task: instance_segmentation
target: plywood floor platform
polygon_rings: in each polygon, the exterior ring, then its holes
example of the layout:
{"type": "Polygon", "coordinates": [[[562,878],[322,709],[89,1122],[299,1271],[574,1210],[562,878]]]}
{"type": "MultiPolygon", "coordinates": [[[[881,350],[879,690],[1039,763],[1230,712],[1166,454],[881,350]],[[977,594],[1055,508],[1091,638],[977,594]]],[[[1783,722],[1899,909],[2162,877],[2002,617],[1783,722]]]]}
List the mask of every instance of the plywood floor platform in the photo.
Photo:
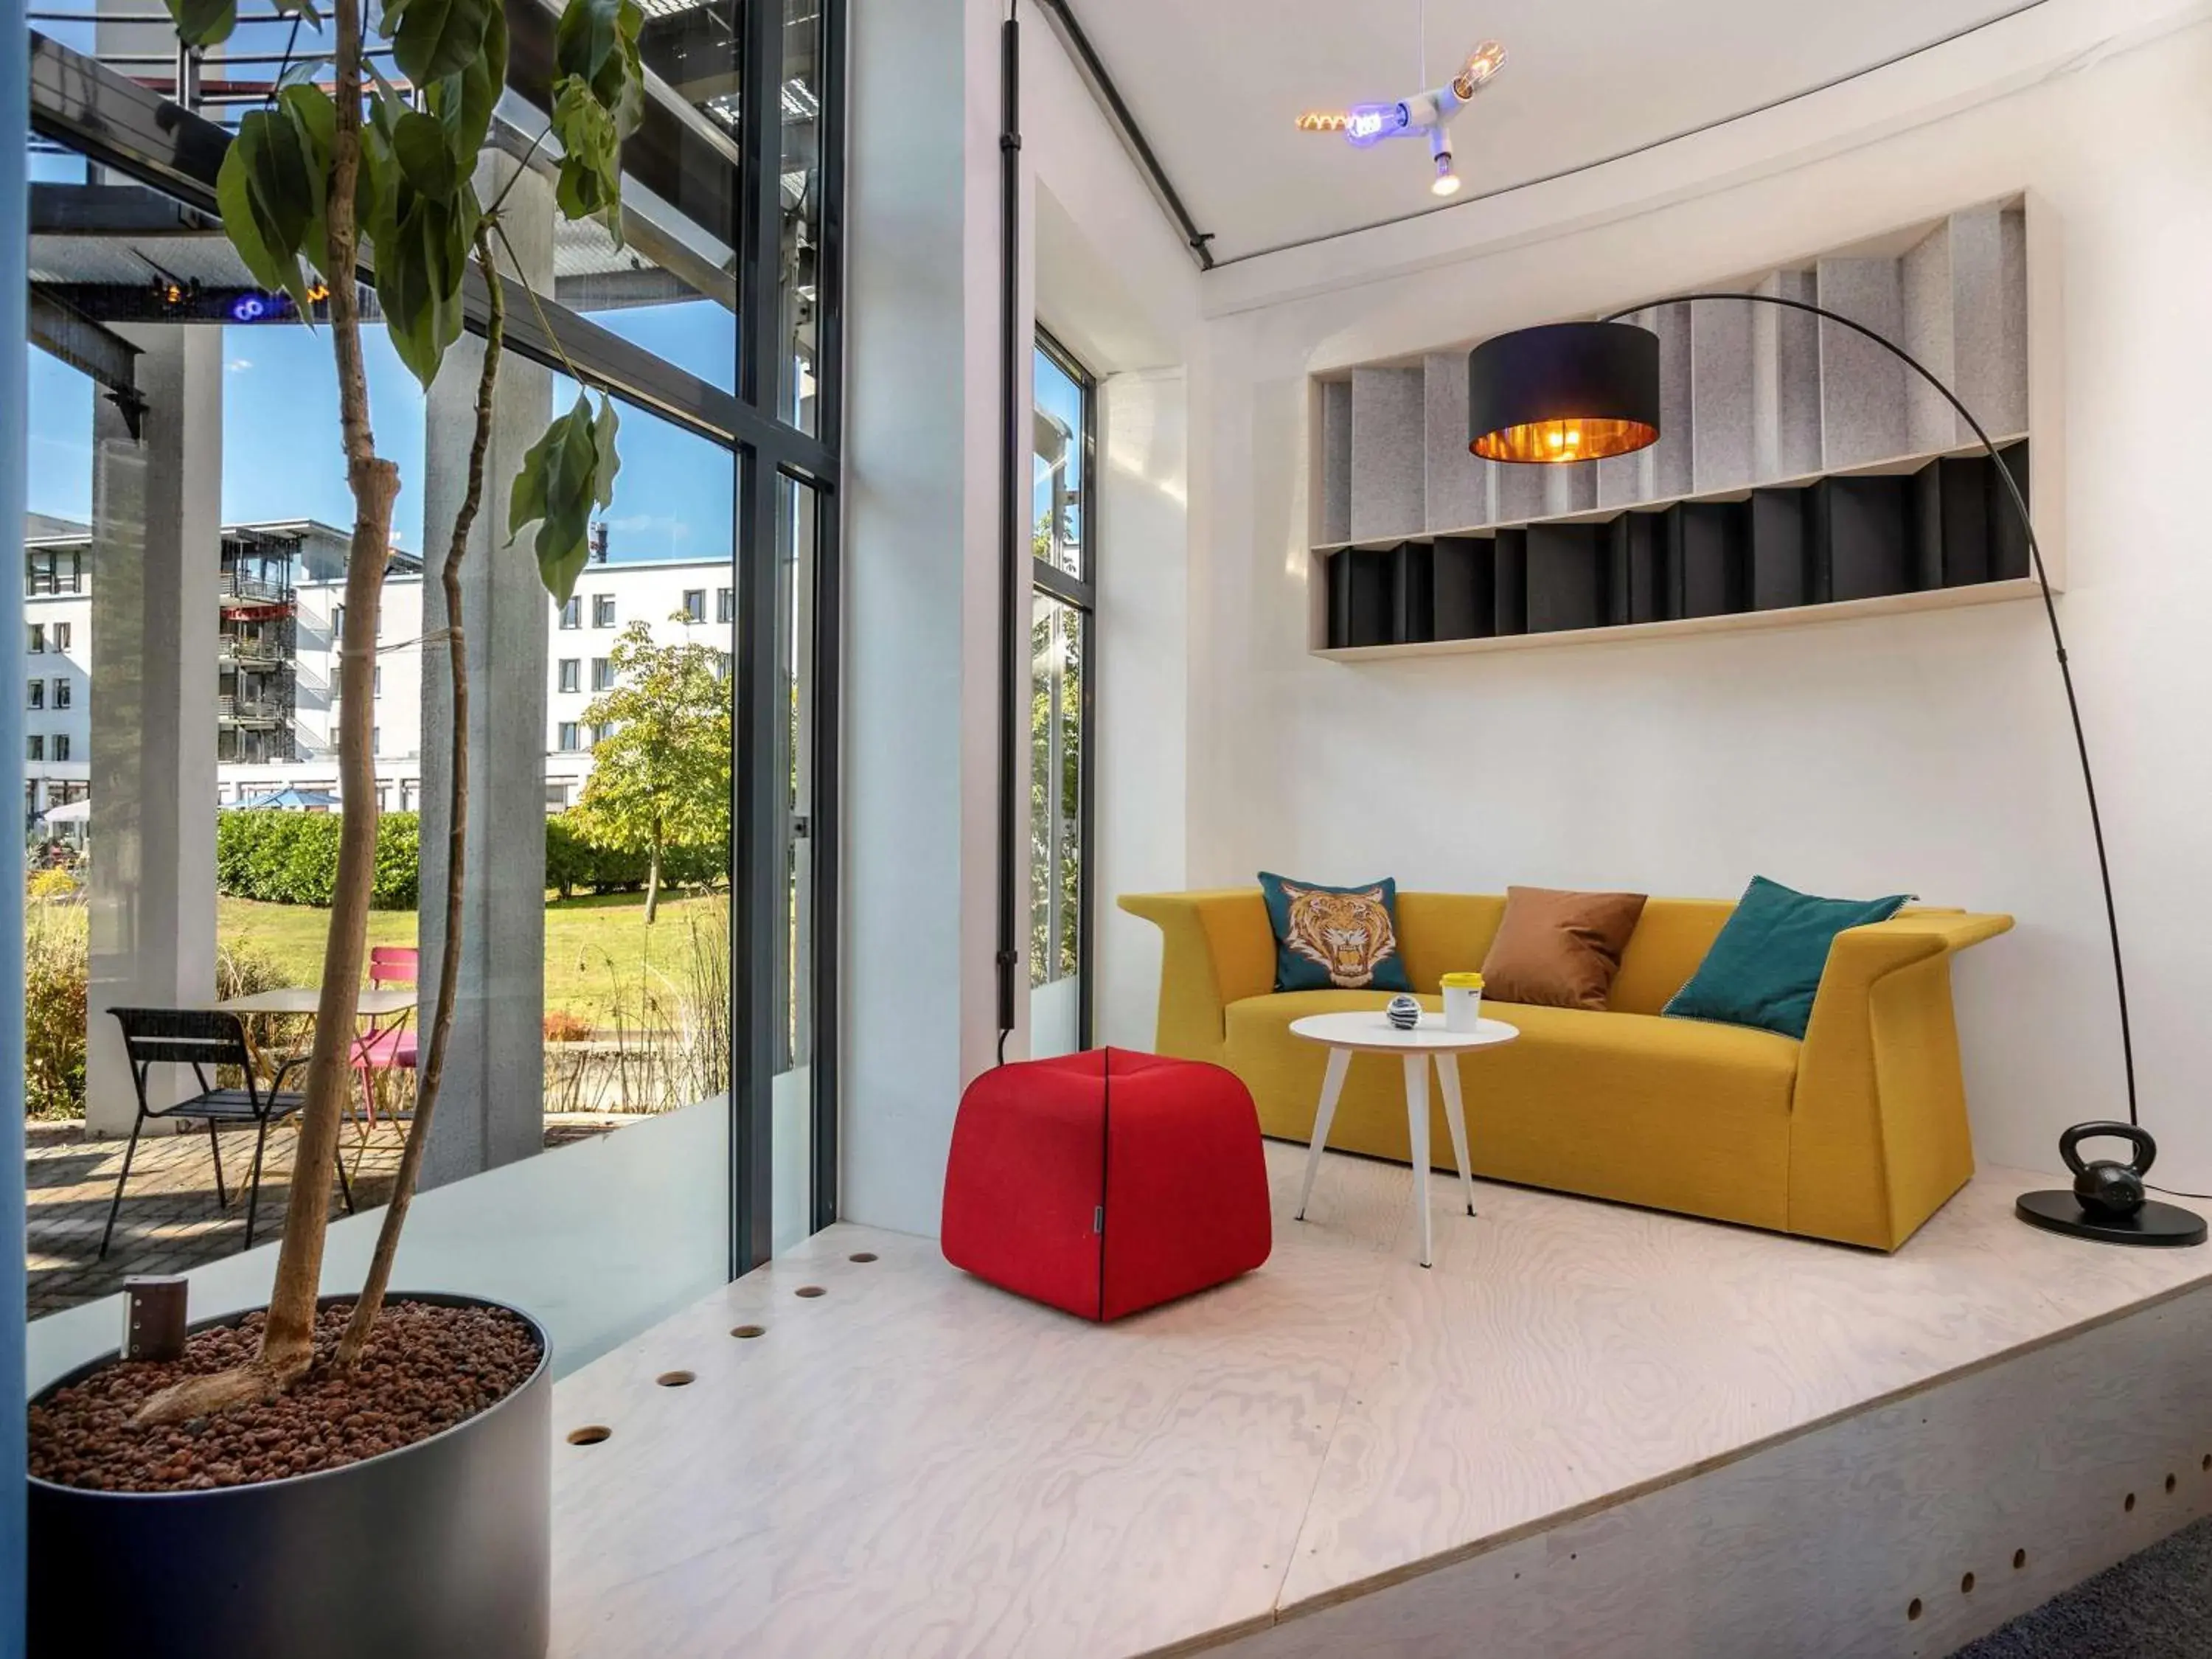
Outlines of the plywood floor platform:
{"type": "Polygon", "coordinates": [[[1270,1146],[1277,1243],[1267,1267],[1231,1286],[1103,1328],[1007,1297],[946,1267],[932,1241],[841,1224],[566,1379],[556,1391],[556,1653],[569,1659],[740,1655],[771,1659],[920,1655],[1096,1659],[1217,1649],[1735,1464],[1757,1452],[2212,1284],[2212,1249],[2128,1252],[2024,1228],[2009,1215],[2015,1194],[2049,1178],[1987,1170],[1893,1257],[1482,1183],[1475,1219],[1461,1212],[1454,1181],[1430,1176],[1437,1262],[1426,1272],[1413,1260],[1407,1170],[1331,1154],[1304,1224],[1291,1220],[1304,1148],[1270,1146]],[[566,1443],[573,1430],[611,1430],[594,1444],[566,1443]]]}

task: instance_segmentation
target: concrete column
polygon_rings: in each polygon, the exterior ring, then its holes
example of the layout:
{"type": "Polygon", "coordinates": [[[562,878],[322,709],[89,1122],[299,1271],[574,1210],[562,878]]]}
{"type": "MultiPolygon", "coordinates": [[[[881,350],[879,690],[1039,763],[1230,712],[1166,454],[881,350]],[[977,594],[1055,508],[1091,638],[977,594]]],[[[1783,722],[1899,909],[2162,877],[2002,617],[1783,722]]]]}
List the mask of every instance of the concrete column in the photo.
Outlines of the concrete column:
{"type": "MultiPolygon", "coordinates": [[[[501,361],[483,493],[461,580],[470,701],[465,941],[451,1051],[422,1177],[427,1188],[537,1153],[543,1146],[544,864],[548,601],[527,543],[507,547],[509,486],[526,450],[541,435],[552,411],[551,374],[509,353],[501,361]]],[[[441,563],[465,485],[483,347],[473,335],[452,346],[429,396],[426,425],[423,606],[421,1000],[424,1054],[443,945],[453,708],[441,563]]],[[[549,183],[535,175],[517,183],[502,211],[508,236],[525,269],[509,272],[547,292],[551,285],[554,212],[549,183]]],[[[488,202],[505,185],[514,162],[497,155],[481,163],[477,188],[488,202]]]]}
{"type": "MultiPolygon", "coordinates": [[[[214,864],[222,444],[222,331],[211,326],[118,328],[139,349],[138,386],[149,405],[141,441],[133,441],[112,403],[94,401],[90,649],[90,957],[88,1125],[94,1135],[127,1134],[135,1116],[135,1094],[112,1007],[204,1005],[214,991],[216,924],[214,864]]],[[[194,1091],[189,1070],[161,1067],[150,1080],[151,1103],[165,1106],[194,1091]]]]}
{"type": "MultiPolygon", "coordinates": [[[[963,1085],[991,1062],[994,1029],[999,674],[999,7],[988,0],[883,0],[854,8],[848,361],[845,551],[843,915],[842,1211],[848,1218],[927,1235],[937,1231],[950,1130],[963,1085]]],[[[1025,11],[1025,31],[1047,27],[1025,11]]]]}

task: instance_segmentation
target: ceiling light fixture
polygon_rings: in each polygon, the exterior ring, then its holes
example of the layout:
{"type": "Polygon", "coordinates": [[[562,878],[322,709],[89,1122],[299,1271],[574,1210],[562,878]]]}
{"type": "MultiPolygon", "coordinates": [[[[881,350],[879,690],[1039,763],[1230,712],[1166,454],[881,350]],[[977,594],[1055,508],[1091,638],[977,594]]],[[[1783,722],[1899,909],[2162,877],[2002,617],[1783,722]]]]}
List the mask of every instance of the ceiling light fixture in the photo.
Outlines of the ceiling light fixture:
{"type": "Polygon", "coordinates": [[[1436,172],[1430,191],[1441,198],[1458,192],[1462,185],[1454,166],[1448,125],[1502,67],[1507,55],[1499,42],[1483,41],[1470,52],[1457,72],[1444,84],[1397,101],[1361,104],[1342,110],[1309,110],[1297,117],[1295,125],[1299,131],[1344,135],[1354,148],[1366,149],[1389,138],[1426,137],[1431,150],[1436,172]]]}

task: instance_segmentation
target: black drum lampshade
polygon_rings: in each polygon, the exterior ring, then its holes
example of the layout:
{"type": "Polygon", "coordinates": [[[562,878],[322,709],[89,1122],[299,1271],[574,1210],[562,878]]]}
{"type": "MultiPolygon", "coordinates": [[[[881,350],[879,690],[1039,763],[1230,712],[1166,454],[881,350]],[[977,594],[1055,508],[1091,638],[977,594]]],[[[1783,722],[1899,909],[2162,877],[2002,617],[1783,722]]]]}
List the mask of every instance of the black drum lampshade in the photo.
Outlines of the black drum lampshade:
{"type": "Polygon", "coordinates": [[[1547,464],[1589,461],[1632,453],[1654,444],[1660,435],[1660,360],[1658,338],[1652,331],[1632,323],[1574,322],[1525,328],[1487,340],[1468,354],[1469,448],[1475,456],[1492,461],[1547,464]]]}

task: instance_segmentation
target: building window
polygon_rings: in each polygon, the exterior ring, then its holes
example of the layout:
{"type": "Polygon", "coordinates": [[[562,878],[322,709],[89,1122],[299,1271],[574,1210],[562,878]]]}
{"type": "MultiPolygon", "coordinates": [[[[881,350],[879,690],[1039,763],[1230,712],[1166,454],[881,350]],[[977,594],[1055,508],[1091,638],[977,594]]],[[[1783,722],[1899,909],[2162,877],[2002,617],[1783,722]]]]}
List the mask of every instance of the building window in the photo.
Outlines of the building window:
{"type": "Polygon", "coordinates": [[[591,660],[591,687],[595,693],[611,690],[616,681],[611,659],[596,658],[591,660]]]}
{"type": "Polygon", "coordinates": [[[563,693],[574,693],[580,690],[580,660],[576,659],[563,659],[559,660],[557,666],[557,690],[563,693]]]}
{"type": "Polygon", "coordinates": [[[598,629],[611,629],[616,625],[616,598],[611,593],[599,593],[592,597],[593,628],[598,629]]]}
{"type": "Polygon", "coordinates": [[[581,747],[579,724],[571,720],[559,723],[557,732],[557,747],[562,752],[575,752],[581,747]]]}
{"type": "Polygon", "coordinates": [[[565,811],[569,804],[569,785],[564,781],[549,781],[545,787],[545,802],[548,811],[556,812],[565,811]]]}
{"type": "Polygon", "coordinates": [[[333,650],[341,649],[344,628],[345,607],[342,603],[333,606],[331,616],[331,644],[333,650]]]}
{"type": "Polygon", "coordinates": [[[564,629],[575,629],[581,627],[580,615],[581,601],[580,596],[572,595],[560,608],[559,627],[564,629]]]}
{"type": "Polygon", "coordinates": [[[734,622],[736,611],[735,602],[735,592],[733,587],[722,587],[718,590],[716,619],[719,623],[728,623],[734,622]]]}
{"type": "Polygon", "coordinates": [[[696,590],[684,590],[683,596],[683,612],[685,622],[692,623],[702,623],[705,619],[705,589],[696,590]]]}
{"type": "Polygon", "coordinates": [[[70,708],[73,703],[73,681],[69,676],[57,676],[52,682],[52,706],[58,709],[70,708]]]}
{"type": "Polygon", "coordinates": [[[714,672],[717,680],[727,680],[733,667],[733,657],[730,652],[720,651],[715,653],[714,672]]]}
{"type": "Polygon", "coordinates": [[[46,650],[45,625],[39,623],[33,623],[28,625],[28,651],[33,653],[41,653],[46,650]]]}
{"type": "Polygon", "coordinates": [[[370,751],[373,756],[381,754],[380,726],[372,726],[370,751]]]}
{"type": "Polygon", "coordinates": [[[66,733],[53,734],[52,758],[58,763],[67,763],[70,758],[71,744],[70,735],[66,733]]]}
{"type": "Polygon", "coordinates": [[[27,739],[27,751],[28,759],[34,762],[43,761],[46,757],[44,736],[40,734],[30,734],[27,739]]]}
{"type": "Polygon", "coordinates": [[[1091,717],[1089,667],[1096,652],[1095,580],[1089,534],[1088,496],[1094,429],[1094,380],[1054,342],[1040,334],[1034,354],[1033,482],[1030,507],[1033,545],[1031,618],[1030,936],[1032,1054],[1048,1057],[1090,1046],[1091,717]]]}
{"type": "Polygon", "coordinates": [[[33,711],[45,708],[46,682],[42,679],[34,678],[29,680],[27,685],[27,707],[33,711]]]}
{"type": "Polygon", "coordinates": [[[382,671],[380,664],[373,669],[372,687],[373,696],[380,697],[382,687],[382,671]]]}
{"type": "Polygon", "coordinates": [[[52,624],[52,642],[55,651],[67,653],[71,647],[72,624],[65,620],[52,624]]]}

